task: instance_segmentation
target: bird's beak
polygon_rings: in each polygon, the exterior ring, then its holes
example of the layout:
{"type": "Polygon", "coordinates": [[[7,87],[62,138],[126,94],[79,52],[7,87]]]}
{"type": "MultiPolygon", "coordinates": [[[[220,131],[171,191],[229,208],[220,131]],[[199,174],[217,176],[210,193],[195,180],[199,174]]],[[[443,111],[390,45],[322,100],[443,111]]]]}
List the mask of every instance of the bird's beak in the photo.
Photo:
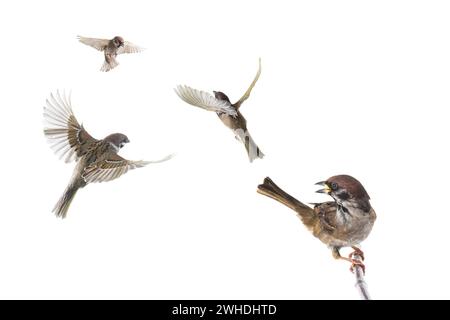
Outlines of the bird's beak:
{"type": "Polygon", "coordinates": [[[322,181],[315,184],[316,185],[320,185],[325,187],[322,189],[317,190],[316,192],[319,193],[324,193],[329,194],[331,191],[331,189],[326,182],[327,181],[322,181]]]}
{"type": "Polygon", "coordinates": [[[128,139],[127,138],[125,142],[127,143],[130,143],[130,140],[128,139]]]}

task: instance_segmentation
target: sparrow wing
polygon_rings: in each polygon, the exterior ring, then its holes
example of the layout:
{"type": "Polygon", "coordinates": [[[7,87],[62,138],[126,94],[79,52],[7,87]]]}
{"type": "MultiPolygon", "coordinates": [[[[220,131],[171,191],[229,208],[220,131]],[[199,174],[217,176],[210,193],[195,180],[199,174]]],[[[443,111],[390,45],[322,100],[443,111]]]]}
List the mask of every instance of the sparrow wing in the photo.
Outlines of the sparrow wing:
{"type": "Polygon", "coordinates": [[[333,201],[329,201],[323,203],[317,204],[314,206],[314,210],[318,216],[320,220],[322,227],[329,232],[334,232],[337,228],[337,224],[338,226],[336,211],[337,213],[337,206],[335,202],[333,201]]]}
{"type": "Polygon", "coordinates": [[[194,106],[202,108],[206,110],[215,112],[224,113],[234,116],[237,115],[235,108],[227,101],[217,99],[212,95],[206,92],[194,89],[188,86],[179,85],[175,90],[178,96],[184,101],[194,106]]]}
{"type": "Polygon", "coordinates": [[[255,77],[253,81],[250,86],[245,93],[234,105],[237,108],[235,109],[239,109],[239,108],[244,101],[248,99],[252,90],[259,78],[261,73],[261,59],[259,59],[259,68],[255,77]]]}
{"type": "Polygon", "coordinates": [[[84,155],[92,144],[98,141],[98,140],[92,137],[77,120],[74,115],[72,109],[70,95],[68,98],[65,94],[61,95],[58,90],[55,96],[52,93],[46,101],[46,105],[44,108],[44,118],[45,124],[44,133],[51,147],[54,151],[61,159],[64,158],[65,162],[70,162],[75,160],[84,155]]]}
{"type": "Polygon", "coordinates": [[[136,53],[141,52],[145,49],[127,41],[125,41],[124,46],[120,47],[117,51],[117,54],[123,54],[128,53],[126,54],[132,53],[136,53]]]}
{"type": "Polygon", "coordinates": [[[77,37],[80,42],[84,44],[92,47],[100,51],[104,51],[108,44],[110,40],[106,39],[89,38],[80,36],[77,37]]]}
{"type": "Polygon", "coordinates": [[[136,168],[140,168],[152,163],[158,163],[166,161],[172,158],[173,155],[170,155],[162,159],[154,161],[133,161],[127,160],[116,154],[113,154],[106,159],[92,164],[84,169],[82,176],[86,183],[105,182],[113,180],[121,176],[131,170],[136,168]]]}

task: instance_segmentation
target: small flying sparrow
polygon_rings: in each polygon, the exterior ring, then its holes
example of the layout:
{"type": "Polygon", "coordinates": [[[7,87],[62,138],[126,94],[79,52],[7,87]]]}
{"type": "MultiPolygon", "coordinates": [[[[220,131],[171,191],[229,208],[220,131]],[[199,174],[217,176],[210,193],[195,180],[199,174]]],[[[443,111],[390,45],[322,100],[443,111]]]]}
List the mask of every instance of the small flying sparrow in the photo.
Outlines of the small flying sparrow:
{"type": "Polygon", "coordinates": [[[352,263],[351,271],[355,265],[360,265],[365,271],[365,267],[361,261],[353,258],[354,255],[359,255],[364,261],[364,253],[357,247],[364,240],[365,240],[371,231],[376,218],[376,214],[369,201],[370,197],[360,182],[351,176],[345,175],[338,175],[316,184],[324,186],[324,188],[317,191],[319,193],[325,193],[331,196],[335,200],[317,204],[312,208],[302,203],[285,192],[280,188],[268,177],[264,181],[264,183],[258,186],[258,193],[265,195],[278,201],[294,210],[307,228],[318,238],[324,243],[328,245],[332,252],[334,258],[347,260],[352,263]],[[354,251],[348,257],[341,257],[339,250],[343,247],[352,247],[354,251]]]}
{"type": "Polygon", "coordinates": [[[139,168],[151,163],[156,163],[165,161],[171,158],[170,156],[157,161],[133,161],[127,160],[118,155],[119,150],[129,141],[126,135],[119,133],[112,134],[101,140],[94,139],[76,119],[72,110],[70,96],[62,95],[58,91],[55,95],[51,94],[44,108],[44,118],[46,125],[44,133],[51,147],[57,155],[64,159],[66,163],[73,161],[77,162],[71,179],[66,189],[53,210],[58,217],[65,218],[70,205],[77,191],[90,183],[97,182],[104,182],[114,180],[132,169],[139,168]]]}
{"type": "Polygon", "coordinates": [[[117,55],[127,53],[137,53],[143,51],[144,49],[124,40],[121,36],[117,36],[110,40],[106,39],[88,38],[86,37],[78,36],[79,41],[100,51],[104,52],[105,61],[103,65],[100,70],[106,72],[107,72],[119,65],[116,59],[117,55]]]}
{"type": "Polygon", "coordinates": [[[179,85],[175,91],[181,99],[190,104],[207,110],[216,112],[223,123],[234,132],[236,138],[244,144],[249,158],[250,162],[257,158],[263,158],[264,155],[251,137],[247,127],[246,120],[239,110],[243,102],[248,99],[252,90],[260,76],[261,72],[261,59],[259,59],[259,69],[252,83],[245,93],[236,103],[232,104],[227,96],[222,92],[213,90],[214,96],[213,96],[206,92],[197,90],[187,86],[183,86],[179,85]]]}

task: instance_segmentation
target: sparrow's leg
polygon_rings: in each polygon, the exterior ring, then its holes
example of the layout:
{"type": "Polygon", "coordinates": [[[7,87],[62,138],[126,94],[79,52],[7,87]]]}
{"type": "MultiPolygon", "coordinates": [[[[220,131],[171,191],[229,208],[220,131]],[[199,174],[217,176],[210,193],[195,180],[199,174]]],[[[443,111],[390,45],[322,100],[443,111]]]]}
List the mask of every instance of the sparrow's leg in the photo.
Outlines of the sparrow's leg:
{"type": "Polygon", "coordinates": [[[354,258],[352,257],[356,255],[360,256],[362,261],[364,261],[365,260],[364,253],[360,248],[353,246],[352,245],[353,252],[349,254],[349,258],[354,258]]]}
{"type": "Polygon", "coordinates": [[[341,256],[339,250],[341,248],[335,247],[333,247],[332,250],[332,254],[335,259],[341,259],[347,261],[351,263],[350,271],[354,273],[354,269],[356,266],[360,266],[362,268],[364,275],[365,273],[365,266],[362,261],[361,261],[358,259],[356,259],[344,257],[341,256]]]}

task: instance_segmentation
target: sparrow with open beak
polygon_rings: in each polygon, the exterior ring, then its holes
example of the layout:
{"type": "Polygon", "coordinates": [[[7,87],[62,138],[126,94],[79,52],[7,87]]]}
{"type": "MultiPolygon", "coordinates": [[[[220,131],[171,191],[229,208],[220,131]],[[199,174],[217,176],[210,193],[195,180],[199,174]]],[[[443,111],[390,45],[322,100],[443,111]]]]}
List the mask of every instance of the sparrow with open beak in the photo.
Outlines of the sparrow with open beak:
{"type": "Polygon", "coordinates": [[[110,40],[106,39],[89,38],[80,36],[78,36],[79,41],[100,51],[104,52],[104,56],[105,60],[100,70],[106,72],[107,72],[119,65],[116,59],[117,55],[127,53],[137,53],[143,51],[144,49],[131,43],[132,42],[124,41],[123,37],[117,36],[110,40]]]}
{"type": "Polygon", "coordinates": [[[57,92],[56,95],[51,94],[47,100],[44,109],[44,118],[46,125],[44,133],[51,147],[57,155],[64,159],[66,163],[73,161],[77,162],[71,179],[66,189],[53,210],[58,217],[65,218],[70,205],[77,191],[90,183],[111,181],[121,176],[132,169],[139,168],[151,163],[156,163],[165,161],[171,158],[170,156],[157,161],[133,161],[127,160],[118,155],[119,150],[129,141],[126,135],[120,133],[116,133],[109,135],[102,140],[98,140],[92,137],[77,120],[74,115],[72,110],[70,98],[57,92]]]}
{"type": "Polygon", "coordinates": [[[236,138],[243,143],[246,149],[250,162],[257,158],[263,158],[264,155],[252,138],[247,128],[246,120],[239,110],[243,102],[248,99],[252,90],[260,76],[261,72],[261,59],[259,59],[259,68],[253,81],[250,86],[241,98],[233,104],[230,101],[227,95],[219,91],[213,91],[214,95],[213,96],[206,92],[197,90],[187,86],[183,86],[179,85],[175,91],[181,99],[190,104],[207,110],[216,112],[223,123],[234,132],[236,138]]]}
{"type": "Polygon", "coordinates": [[[280,188],[268,177],[264,180],[264,183],[258,186],[258,192],[282,203],[295,211],[303,223],[311,232],[331,249],[334,258],[346,260],[352,263],[351,271],[355,265],[359,265],[365,270],[364,264],[359,260],[353,258],[354,255],[359,255],[364,261],[364,254],[358,247],[361,242],[366,239],[371,231],[376,219],[376,214],[369,201],[370,197],[360,182],[351,176],[345,175],[338,175],[316,184],[323,186],[324,188],[317,191],[319,193],[325,193],[331,196],[335,200],[317,204],[312,208],[304,204],[288,194],[280,188]],[[348,257],[341,257],[339,250],[343,247],[352,247],[354,251],[348,257]]]}

